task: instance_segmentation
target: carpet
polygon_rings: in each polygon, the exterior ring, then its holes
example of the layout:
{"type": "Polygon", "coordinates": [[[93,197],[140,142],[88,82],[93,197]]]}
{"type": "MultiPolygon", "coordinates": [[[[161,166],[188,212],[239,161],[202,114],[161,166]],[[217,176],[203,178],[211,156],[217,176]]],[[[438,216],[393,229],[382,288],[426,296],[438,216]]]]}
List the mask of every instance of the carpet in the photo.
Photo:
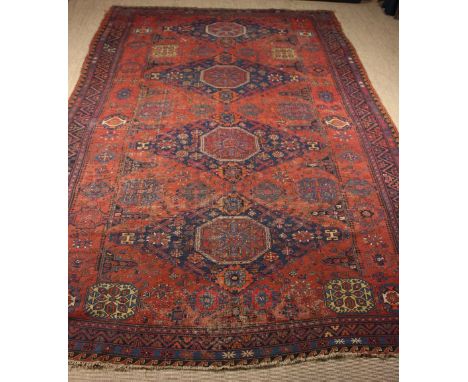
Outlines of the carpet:
{"type": "Polygon", "coordinates": [[[331,11],[314,12],[112,7],[94,39],[77,86],[70,99],[69,128],[70,217],[69,276],[69,356],[73,365],[115,364],[138,367],[252,367],[347,355],[388,356],[398,353],[398,161],[397,132],[380,103],[352,47],[331,11]]]}

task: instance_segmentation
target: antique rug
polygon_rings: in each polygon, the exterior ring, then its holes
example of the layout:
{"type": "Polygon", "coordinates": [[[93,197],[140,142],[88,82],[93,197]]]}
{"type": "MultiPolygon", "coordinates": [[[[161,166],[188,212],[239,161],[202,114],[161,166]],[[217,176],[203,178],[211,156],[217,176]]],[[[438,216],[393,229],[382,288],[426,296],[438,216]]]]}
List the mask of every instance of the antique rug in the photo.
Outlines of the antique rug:
{"type": "Polygon", "coordinates": [[[398,134],[378,99],[351,44],[344,35],[332,11],[233,10],[112,7],[93,40],[79,83],[69,101],[69,357],[73,365],[113,364],[140,367],[252,367],[347,355],[388,356],[398,353],[398,134]]]}

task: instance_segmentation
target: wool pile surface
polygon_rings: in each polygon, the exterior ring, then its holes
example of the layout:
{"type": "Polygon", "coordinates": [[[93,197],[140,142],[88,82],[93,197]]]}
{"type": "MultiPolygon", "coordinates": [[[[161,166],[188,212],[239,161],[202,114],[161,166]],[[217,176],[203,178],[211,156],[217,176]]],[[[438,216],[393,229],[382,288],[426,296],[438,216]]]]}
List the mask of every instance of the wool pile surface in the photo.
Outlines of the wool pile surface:
{"type": "Polygon", "coordinates": [[[398,351],[398,156],[397,133],[377,98],[359,60],[331,11],[232,10],[112,7],[94,38],[79,82],[70,100],[69,125],[69,356],[72,361],[108,362],[142,366],[233,367],[334,356],[338,354],[391,355],[398,351]]]}

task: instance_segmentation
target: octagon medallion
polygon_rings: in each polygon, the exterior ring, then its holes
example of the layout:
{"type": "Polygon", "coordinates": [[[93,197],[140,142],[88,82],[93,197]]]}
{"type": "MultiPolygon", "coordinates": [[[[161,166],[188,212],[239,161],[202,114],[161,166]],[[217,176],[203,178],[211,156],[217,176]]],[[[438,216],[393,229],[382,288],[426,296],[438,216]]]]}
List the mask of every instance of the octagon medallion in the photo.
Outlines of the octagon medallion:
{"type": "Polygon", "coordinates": [[[246,34],[246,27],[237,23],[233,22],[216,22],[206,26],[206,33],[213,36],[218,37],[224,38],[228,37],[232,38],[241,36],[246,34]]]}
{"type": "Polygon", "coordinates": [[[200,146],[200,151],[209,156],[219,161],[244,161],[250,158],[260,151],[260,146],[257,137],[251,133],[238,127],[217,127],[217,128],[209,132],[201,137],[200,146]]]}
{"type": "Polygon", "coordinates": [[[250,73],[237,66],[233,65],[216,65],[204,70],[200,74],[200,81],[204,82],[207,84],[216,88],[237,88],[248,83],[250,80],[250,73]]]}
{"type": "Polygon", "coordinates": [[[226,265],[237,264],[246,264],[252,262],[270,249],[271,245],[270,232],[268,228],[246,216],[222,216],[202,225],[196,229],[195,244],[195,249],[210,260],[218,264],[226,265]]]}

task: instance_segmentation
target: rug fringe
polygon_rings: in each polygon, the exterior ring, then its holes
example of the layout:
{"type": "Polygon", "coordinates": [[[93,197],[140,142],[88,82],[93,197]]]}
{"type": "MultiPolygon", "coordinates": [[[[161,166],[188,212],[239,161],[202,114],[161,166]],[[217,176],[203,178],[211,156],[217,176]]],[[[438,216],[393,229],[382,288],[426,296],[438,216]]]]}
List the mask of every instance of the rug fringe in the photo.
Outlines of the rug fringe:
{"type": "Polygon", "coordinates": [[[162,370],[167,369],[216,371],[225,370],[262,369],[295,364],[305,362],[323,362],[331,359],[339,361],[349,358],[375,358],[383,360],[391,358],[398,358],[398,349],[393,350],[389,348],[384,349],[378,348],[371,350],[364,347],[362,348],[340,349],[336,348],[332,349],[327,353],[323,351],[320,353],[315,352],[307,353],[294,354],[272,358],[245,360],[222,361],[210,363],[206,361],[161,361],[153,360],[146,364],[129,363],[131,360],[118,357],[101,360],[86,360],[70,359],[68,365],[70,370],[76,368],[96,370],[109,370],[122,372],[126,372],[134,370],[162,370]]]}

